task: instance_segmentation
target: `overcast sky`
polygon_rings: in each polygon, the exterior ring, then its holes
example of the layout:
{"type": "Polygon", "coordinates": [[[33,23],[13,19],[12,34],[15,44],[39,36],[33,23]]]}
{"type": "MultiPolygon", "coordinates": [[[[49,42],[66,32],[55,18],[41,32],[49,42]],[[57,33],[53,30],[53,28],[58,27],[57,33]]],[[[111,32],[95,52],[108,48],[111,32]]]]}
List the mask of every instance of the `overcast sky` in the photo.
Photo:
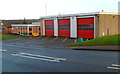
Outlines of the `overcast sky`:
{"type": "Polygon", "coordinates": [[[89,12],[96,12],[104,10],[106,12],[117,12],[118,10],[118,3],[120,0],[0,0],[0,19],[23,19],[25,17],[27,19],[37,19],[41,16],[46,16],[45,4],[46,5],[47,3],[47,15],[51,15],[66,14],[84,13],[89,12]]]}

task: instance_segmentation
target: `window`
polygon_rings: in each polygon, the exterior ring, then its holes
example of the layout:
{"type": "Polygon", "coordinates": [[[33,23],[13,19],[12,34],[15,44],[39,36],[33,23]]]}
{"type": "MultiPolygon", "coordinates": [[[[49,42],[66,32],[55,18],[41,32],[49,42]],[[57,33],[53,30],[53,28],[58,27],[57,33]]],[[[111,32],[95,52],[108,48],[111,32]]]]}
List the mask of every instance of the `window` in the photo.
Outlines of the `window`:
{"type": "Polygon", "coordinates": [[[94,25],[92,24],[79,24],[78,27],[94,27],[94,25]]]}
{"type": "Polygon", "coordinates": [[[89,30],[93,31],[95,29],[93,28],[89,28],[89,30]]]}
{"type": "Polygon", "coordinates": [[[39,28],[39,32],[41,30],[40,26],[39,28]]]}
{"type": "Polygon", "coordinates": [[[70,28],[59,28],[59,30],[70,30],[70,28]]]}
{"type": "Polygon", "coordinates": [[[90,24],[90,27],[94,27],[94,25],[92,24],[90,24]]]}
{"type": "Polygon", "coordinates": [[[27,26],[23,26],[23,31],[27,31],[27,26]]]}
{"type": "Polygon", "coordinates": [[[18,29],[19,30],[21,30],[19,26],[18,29]]]}
{"type": "Polygon", "coordinates": [[[46,25],[45,28],[46,26],[46,30],[54,30],[54,25],[46,25]]]}
{"type": "Polygon", "coordinates": [[[93,28],[78,28],[78,30],[82,30],[93,31],[95,29],[93,28]]]}
{"type": "Polygon", "coordinates": [[[29,31],[32,31],[32,27],[29,27],[29,31]]]}

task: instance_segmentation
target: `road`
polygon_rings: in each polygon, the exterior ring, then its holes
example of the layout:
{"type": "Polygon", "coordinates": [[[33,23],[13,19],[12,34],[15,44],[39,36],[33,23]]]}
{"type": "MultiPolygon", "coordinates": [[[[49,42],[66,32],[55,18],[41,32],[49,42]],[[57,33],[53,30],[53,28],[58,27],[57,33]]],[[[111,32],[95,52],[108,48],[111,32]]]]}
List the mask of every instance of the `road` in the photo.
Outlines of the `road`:
{"type": "Polygon", "coordinates": [[[34,46],[18,45],[4,43],[2,46],[2,51],[1,50],[0,52],[2,52],[2,67],[3,72],[118,72],[119,68],[118,67],[118,52],[116,51],[101,51],[79,50],[63,49],[59,48],[54,48],[36,47],[34,46]]]}

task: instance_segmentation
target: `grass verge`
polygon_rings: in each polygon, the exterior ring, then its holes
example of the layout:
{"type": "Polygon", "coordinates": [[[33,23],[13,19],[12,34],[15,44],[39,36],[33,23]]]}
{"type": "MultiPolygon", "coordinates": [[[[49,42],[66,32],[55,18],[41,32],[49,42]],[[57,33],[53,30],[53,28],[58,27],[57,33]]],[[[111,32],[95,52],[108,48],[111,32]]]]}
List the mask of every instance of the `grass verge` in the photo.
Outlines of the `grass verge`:
{"type": "Polygon", "coordinates": [[[0,34],[0,37],[5,36],[9,36],[6,34],[0,34]]]}
{"type": "Polygon", "coordinates": [[[120,34],[118,35],[116,35],[106,36],[94,39],[86,41],[73,44],[67,45],[65,46],[92,46],[105,45],[120,45],[120,34]]]}
{"type": "Polygon", "coordinates": [[[2,34],[4,35],[0,35],[0,40],[4,40],[13,39],[26,38],[23,36],[19,36],[6,34],[2,34]]]}

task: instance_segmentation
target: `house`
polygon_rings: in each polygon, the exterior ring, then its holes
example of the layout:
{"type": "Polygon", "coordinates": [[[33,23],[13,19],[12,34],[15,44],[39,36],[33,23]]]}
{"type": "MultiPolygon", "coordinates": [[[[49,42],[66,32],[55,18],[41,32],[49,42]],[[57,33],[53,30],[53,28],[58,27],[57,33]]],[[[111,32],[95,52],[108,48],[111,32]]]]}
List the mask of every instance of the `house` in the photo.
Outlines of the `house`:
{"type": "Polygon", "coordinates": [[[19,19],[17,20],[0,20],[0,32],[1,34],[5,34],[12,33],[12,29],[11,26],[12,28],[11,24],[24,24],[22,23],[32,24],[32,22],[38,22],[40,20],[36,19],[19,19]]]}

